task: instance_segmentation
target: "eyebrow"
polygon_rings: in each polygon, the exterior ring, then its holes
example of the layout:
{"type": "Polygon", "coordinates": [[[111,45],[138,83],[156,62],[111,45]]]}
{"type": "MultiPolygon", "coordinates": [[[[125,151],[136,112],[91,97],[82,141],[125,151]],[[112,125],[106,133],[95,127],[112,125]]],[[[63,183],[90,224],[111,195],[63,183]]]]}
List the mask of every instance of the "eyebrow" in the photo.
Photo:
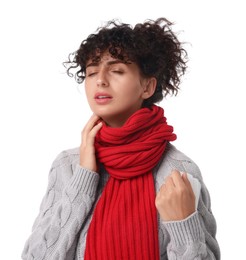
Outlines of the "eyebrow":
{"type": "MultiPolygon", "coordinates": [[[[121,64],[119,63],[126,64],[131,64],[131,62],[124,62],[120,60],[112,60],[114,61],[110,61],[106,62],[107,66],[109,66],[115,64],[121,64]]],[[[86,68],[93,66],[98,66],[100,62],[92,62],[87,65],[86,64],[86,68]]]]}

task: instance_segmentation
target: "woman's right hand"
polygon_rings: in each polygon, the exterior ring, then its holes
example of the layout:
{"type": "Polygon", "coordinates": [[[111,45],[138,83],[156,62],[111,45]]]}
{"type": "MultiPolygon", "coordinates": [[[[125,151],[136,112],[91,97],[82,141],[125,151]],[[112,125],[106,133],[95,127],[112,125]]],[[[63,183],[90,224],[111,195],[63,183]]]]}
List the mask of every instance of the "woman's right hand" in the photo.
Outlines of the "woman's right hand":
{"type": "Polygon", "coordinates": [[[99,122],[99,118],[100,119],[97,115],[93,114],[85,126],[83,130],[81,135],[82,139],[80,147],[80,166],[81,166],[92,171],[97,171],[97,166],[95,152],[95,148],[94,144],[95,140],[95,137],[97,133],[101,128],[102,126],[102,122],[99,122]]]}

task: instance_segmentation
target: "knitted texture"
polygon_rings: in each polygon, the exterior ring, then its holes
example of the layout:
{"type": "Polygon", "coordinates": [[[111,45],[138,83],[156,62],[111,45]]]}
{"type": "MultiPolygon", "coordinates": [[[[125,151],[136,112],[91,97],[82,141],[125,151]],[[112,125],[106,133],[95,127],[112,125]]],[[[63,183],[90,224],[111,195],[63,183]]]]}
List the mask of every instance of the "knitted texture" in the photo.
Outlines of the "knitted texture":
{"type": "Polygon", "coordinates": [[[104,259],[112,260],[119,259],[147,259],[155,260],[159,259],[158,227],[157,222],[157,214],[155,206],[155,196],[156,196],[152,171],[160,159],[165,149],[167,142],[175,140],[176,136],[173,132],[173,128],[167,124],[163,109],[157,106],[153,106],[150,108],[143,108],[139,110],[129,118],[122,128],[111,128],[104,125],[96,138],[95,145],[99,161],[103,164],[110,176],[103,192],[96,206],[88,232],[86,244],[85,260],[104,259]]]}
{"type": "MultiPolygon", "coordinates": [[[[86,244],[86,236],[94,210],[94,205],[100,197],[108,180],[109,174],[101,167],[99,174],[85,169],[79,166],[80,154],[80,149],[79,148],[62,151],[52,165],[47,189],[40,207],[40,212],[33,226],[33,232],[26,242],[22,255],[22,260],[36,260],[38,259],[49,260],[55,259],[60,260],[84,260],[84,255],[86,244]],[[59,228],[59,235],[57,238],[57,232],[52,232],[54,226],[59,228]],[[51,239],[54,243],[48,243],[51,239]]],[[[187,172],[191,174],[201,182],[201,195],[199,198],[198,211],[187,219],[181,221],[165,223],[159,220],[159,239],[160,259],[165,260],[169,259],[184,260],[196,259],[211,260],[220,260],[220,249],[215,237],[216,233],[216,222],[211,210],[211,203],[209,193],[203,181],[199,168],[192,160],[169,143],[165,150],[165,154],[153,171],[155,182],[156,193],[158,192],[165,178],[174,168],[180,171],[187,172]]]]}

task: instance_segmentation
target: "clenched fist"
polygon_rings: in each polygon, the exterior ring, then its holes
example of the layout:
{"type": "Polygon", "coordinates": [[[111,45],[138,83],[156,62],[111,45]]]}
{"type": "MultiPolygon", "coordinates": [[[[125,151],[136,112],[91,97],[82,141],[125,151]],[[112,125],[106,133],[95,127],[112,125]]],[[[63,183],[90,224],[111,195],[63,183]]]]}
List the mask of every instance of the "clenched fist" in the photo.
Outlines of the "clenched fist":
{"type": "Polygon", "coordinates": [[[165,179],[165,183],[161,187],[156,197],[155,204],[160,215],[163,221],[176,221],[181,220],[186,218],[190,215],[195,212],[195,195],[186,173],[181,175],[179,171],[173,170],[171,174],[165,179]]]}

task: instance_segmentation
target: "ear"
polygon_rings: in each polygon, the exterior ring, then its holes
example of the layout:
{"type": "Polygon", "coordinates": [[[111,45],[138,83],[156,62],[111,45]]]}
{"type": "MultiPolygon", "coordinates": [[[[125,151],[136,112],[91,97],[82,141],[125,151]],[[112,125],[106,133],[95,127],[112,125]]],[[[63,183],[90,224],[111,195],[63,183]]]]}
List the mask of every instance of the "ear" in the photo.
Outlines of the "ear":
{"type": "Polygon", "coordinates": [[[147,99],[153,95],[156,89],[157,82],[156,78],[152,77],[151,78],[145,79],[144,90],[142,94],[142,98],[145,99],[147,99]]]}

